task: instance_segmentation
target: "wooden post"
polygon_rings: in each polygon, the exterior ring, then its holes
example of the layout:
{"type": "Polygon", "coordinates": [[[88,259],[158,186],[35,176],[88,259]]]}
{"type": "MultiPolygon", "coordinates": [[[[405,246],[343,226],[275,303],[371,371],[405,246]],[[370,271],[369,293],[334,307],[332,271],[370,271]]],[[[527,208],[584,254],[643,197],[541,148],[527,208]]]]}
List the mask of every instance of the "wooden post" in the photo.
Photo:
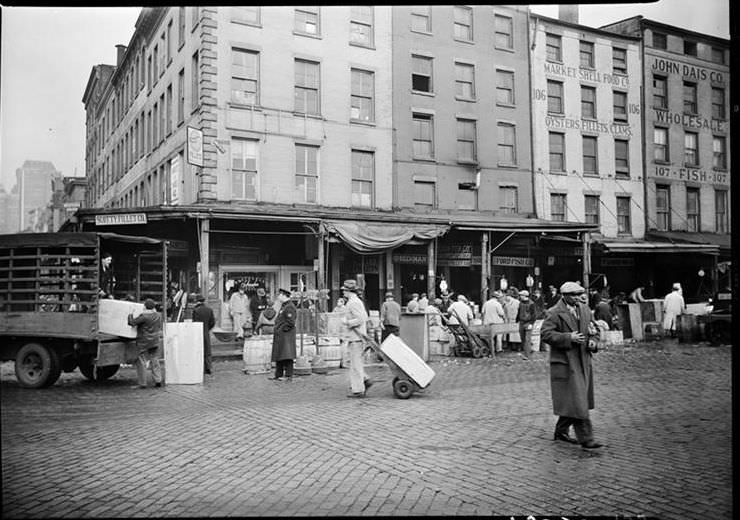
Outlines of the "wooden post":
{"type": "Polygon", "coordinates": [[[428,260],[427,265],[427,292],[428,298],[433,299],[435,294],[435,287],[436,283],[435,276],[436,271],[435,244],[435,239],[433,239],[428,242],[427,253],[428,260]]]}
{"type": "Polygon", "coordinates": [[[317,286],[318,291],[317,294],[317,309],[323,312],[327,310],[325,307],[329,303],[321,297],[321,291],[326,288],[325,257],[325,241],[323,232],[319,232],[318,239],[318,257],[317,286]]]}
{"type": "Polygon", "coordinates": [[[209,240],[210,220],[206,218],[206,219],[199,220],[200,226],[199,232],[200,236],[200,254],[201,294],[208,299],[208,286],[210,266],[209,265],[209,240]]]}
{"type": "Polygon", "coordinates": [[[582,254],[583,272],[583,280],[584,288],[588,291],[589,285],[589,281],[591,270],[590,242],[590,234],[584,230],[582,237],[582,244],[583,250],[582,254]]]}
{"type": "Polygon", "coordinates": [[[483,231],[481,237],[481,275],[480,298],[480,304],[482,309],[483,304],[488,298],[488,280],[490,268],[490,257],[489,248],[488,231],[483,231]]]}

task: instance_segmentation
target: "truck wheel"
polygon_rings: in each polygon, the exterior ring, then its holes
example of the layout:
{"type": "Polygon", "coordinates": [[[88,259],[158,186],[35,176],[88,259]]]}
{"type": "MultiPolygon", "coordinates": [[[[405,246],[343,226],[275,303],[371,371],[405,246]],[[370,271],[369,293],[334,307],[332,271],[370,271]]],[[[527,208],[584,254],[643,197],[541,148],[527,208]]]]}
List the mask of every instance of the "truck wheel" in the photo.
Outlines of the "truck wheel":
{"type": "Polygon", "coordinates": [[[113,376],[119,369],[121,365],[116,365],[98,366],[96,372],[93,358],[85,357],[87,358],[80,359],[79,364],[80,372],[88,379],[92,381],[103,381],[113,376]]]}
{"type": "Polygon", "coordinates": [[[413,394],[414,390],[413,386],[408,380],[402,379],[395,379],[393,384],[393,388],[395,396],[400,399],[407,399],[413,394]]]}
{"type": "Polygon", "coordinates": [[[28,343],[18,351],[15,362],[15,370],[16,376],[21,386],[27,388],[43,388],[54,384],[58,379],[61,373],[61,364],[56,351],[38,343],[28,343]]]}

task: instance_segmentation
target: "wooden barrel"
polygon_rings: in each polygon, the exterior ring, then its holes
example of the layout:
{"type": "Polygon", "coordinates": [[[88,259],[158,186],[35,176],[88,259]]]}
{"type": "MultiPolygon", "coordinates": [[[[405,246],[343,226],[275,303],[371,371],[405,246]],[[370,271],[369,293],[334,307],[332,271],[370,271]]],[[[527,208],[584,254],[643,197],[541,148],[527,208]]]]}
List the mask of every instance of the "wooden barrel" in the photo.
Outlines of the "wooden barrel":
{"type": "Polygon", "coordinates": [[[335,344],[329,344],[319,345],[318,355],[323,358],[329,368],[339,368],[341,364],[342,356],[341,346],[339,342],[335,344]]]}
{"type": "Polygon", "coordinates": [[[266,336],[259,335],[245,339],[243,350],[244,372],[248,374],[255,374],[266,373],[270,371],[271,364],[272,344],[272,336],[266,336]]]}

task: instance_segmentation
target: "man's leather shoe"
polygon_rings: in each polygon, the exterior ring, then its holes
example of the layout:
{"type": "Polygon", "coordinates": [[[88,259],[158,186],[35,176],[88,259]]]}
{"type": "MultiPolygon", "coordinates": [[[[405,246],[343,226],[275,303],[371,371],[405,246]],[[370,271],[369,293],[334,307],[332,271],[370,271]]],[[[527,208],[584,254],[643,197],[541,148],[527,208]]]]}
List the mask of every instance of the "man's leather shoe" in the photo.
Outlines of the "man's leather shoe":
{"type": "Polygon", "coordinates": [[[603,446],[602,444],[592,440],[582,443],[581,446],[585,449],[595,449],[599,448],[603,446]]]}
{"type": "Polygon", "coordinates": [[[578,441],[574,438],[570,436],[566,433],[555,433],[553,439],[554,440],[558,440],[574,444],[578,444],[578,441]]]}
{"type": "Polygon", "coordinates": [[[364,382],[365,390],[368,391],[373,384],[373,383],[371,380],[367,379],[365,379],[364,382]]]}
{"type": "Polygon", "coordinates": [[[352,398],[364,398],[365,396],[364,392],[355,392],[357,393],[352,393],[347,395],[347,397],[352,398]]]}

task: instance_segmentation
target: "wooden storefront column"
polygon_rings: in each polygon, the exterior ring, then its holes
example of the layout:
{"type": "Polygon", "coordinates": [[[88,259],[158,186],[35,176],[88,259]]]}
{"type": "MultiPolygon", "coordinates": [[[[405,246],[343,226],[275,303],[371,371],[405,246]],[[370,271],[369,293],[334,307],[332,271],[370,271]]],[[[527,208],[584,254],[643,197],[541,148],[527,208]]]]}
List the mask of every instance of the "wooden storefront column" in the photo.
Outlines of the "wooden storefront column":
{"type": "Polygon", "coordinates": [[[488,281],[490,270],[490,266],[491,258],[489,250],[489,231],[483,231],[481,237],[481,278],[480,295],[481,309],[483,304],[488,298],[488,281]]]}
{"type": "Polygon", "coordinates": [[[582,235],[582,246],[583,250],[582,254],[583,274],[583,287],[588,290],[590,281],[591,265],[590,237],[590,233],[584,231],[582,235]]]}
{"type": "Polygon", "coordinates": [[[210,272],[209,258],[210,252],[209,243],[210,219],[198,219],[199,227],[200,263],[200,275],[201,281],[200,286],[201,294],[208,299],[209,270],[210,272]]]}
{"type": "MultiPolygon", "coordinates": [[[[317,286],[320,295],[321,294],[320,290],[326,289],[325,254],[326,243],[324,234],[320,232],[318,235],[318,255],[317,286]]],[[[317,300],[319,312],[325,312],[331,309],[328,301],[326,301],[319,297],[317,300]]]]}
{"type": "Polygon", "coordinates": [[[427,256],[428,260],[427,265],[427,294],[430,299],[433,299],[435,294],[436,278],[436,246],[435,248],[436,238],[429,241],[427,249],[427,256]]]}
{"type": "Polygon", "coordinates": [[[339,243],[334,243],[333,245],[329,244],[330,246],[329,252],[331,273],[331,296],[330,294],[331,302],[328,308],[332,309],[333,305],[340,296],[342,296],[339,289],[343,280],[340,280],[340,257],[339,259],[341,244],[339,243]]]}

